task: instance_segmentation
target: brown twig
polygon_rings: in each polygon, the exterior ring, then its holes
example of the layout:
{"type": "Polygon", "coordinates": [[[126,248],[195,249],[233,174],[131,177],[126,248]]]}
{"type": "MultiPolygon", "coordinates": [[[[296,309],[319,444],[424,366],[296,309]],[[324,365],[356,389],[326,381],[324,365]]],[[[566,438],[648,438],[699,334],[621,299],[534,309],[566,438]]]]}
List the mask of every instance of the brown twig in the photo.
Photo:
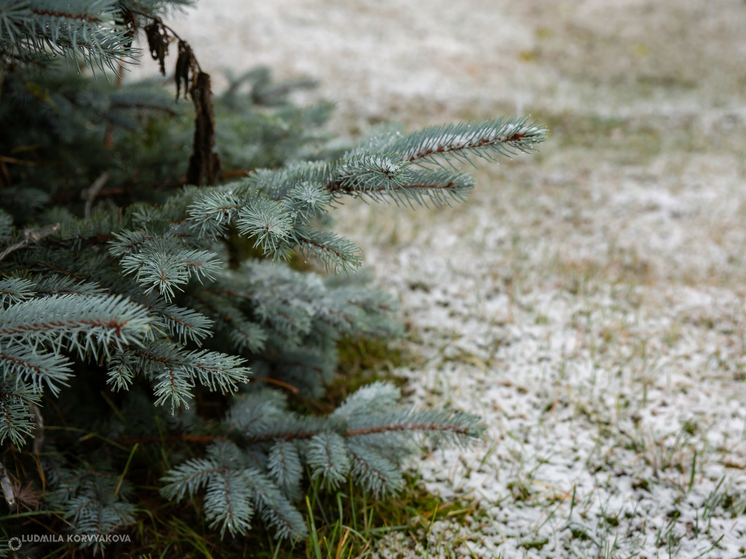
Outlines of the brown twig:
{"type": "Polygon", "coordinates": [[[103,172],[88,189],[83,190],[81,193],[81,199],[85,200],[84,217],[87,221],[90,218],[91,209],[93,201],[100,192],[107,181],[109,177],[108,172],[103,172]]]}
{"type": "Polygon", "coordinates": [[[28,10],[37,15],[77,20],[85,21],[89,23],[101,23],[101,19],[85,14],[76,14],[67,12],[44,9],[32,8],[28,8],[28,10]]]}
{"type": "Polygon", "coordinates": [[[5,163],[9,163],[18,165],[33,166],[38,166],[39,164],[38,162],[19,159],[7,156],[0,155],[0,161],[5,163]]]}
{"type": "Polygon", "coordinates": [[[212,97],[210,77],[207,73],[199,71],[193,80],[193,84],[189,91],[195,107],[196,117],[192,156],[190,158],[187,173],[187,180],[188,184],[201,185],[203,181],[210,185],[215,185],[220,175],[221,163],[218,154],[213,151],[216,127],[212,97]]]}
{"type": "Polygon", "coordinates": [[[262,377],[251,377],[250,380],[253,381],[263,382],[275,384],[289,390],[295,394],[299,394],[299,389],[294,386],[279,380],[270,378],[262,377]]]}
{"type": "Polygon", "coordinates": [[[38,242],[44,238],[57,232],[61,226],[59,222],[55,224],[51,224],[39,229],[24,229],[24,239],[6,248],[0,255],[0,261],[4,259],[9,254],[30,244],[38,242]]]}
{"type": "Polygon", "coordinates": [[[39,164],[36,162],[19,159],[12,157],[0,155],[0,172],[2,176],[0,176],[0,183],[4,184],[8,187],[11,183],[11,179],[6,163],[18,165],[32,166],[36,166],[39,164]]]}
{"type": "Polygon", "coordinates": [[[10,175],[5,162],[0,159],[0,183],[4,186],[11,186],[11,180],[10,175]]]}
{"type": "Polygon", "coordinates": [[[473,149],[499,144],[516,144],[521,146],[526,134],[522,132],[515,132],[512,136],[505,138],[500,138],[484,137],[467,143],[456,145],[441,145],[436,148],[428,148],[414,153],[407,159],[410,163],[434,155],[444,155],[450,153],[473,149]]]}
{"type": "Polygon", "coordinates": [[[223,180],[238,177],[242,177],[256,172],[256,168],[250,168],[242,169],[238,169],[227,171],[223,171],[221,177],[223,180]]]}

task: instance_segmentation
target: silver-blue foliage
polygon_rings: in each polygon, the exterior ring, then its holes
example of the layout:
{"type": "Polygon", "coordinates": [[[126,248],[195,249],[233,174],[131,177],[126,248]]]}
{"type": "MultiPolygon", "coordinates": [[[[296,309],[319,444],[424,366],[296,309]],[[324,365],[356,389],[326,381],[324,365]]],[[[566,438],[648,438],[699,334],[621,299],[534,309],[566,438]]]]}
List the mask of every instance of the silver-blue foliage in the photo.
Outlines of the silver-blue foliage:
{"type": "MultiPolygon", "coordinates": [[[[378,497],[391,495],[403,486],[401,466],[423,437],[463,445],[481,435],[478,418],[448,410],[418,410],[402,406],[400,390],[382,381],[357,390],[326,418],[297,414],[280,391],[291,391],[303,400],[320,398],[336,372],[338,343],[345,338],[398,336],[404,328],[394,318],[398,303],[390,295],[370,289],[357,273],[363,262],[359,246],[328,229],[331,213],[344,196],[414,206],[441,205],[463,200],[475,182],[453,164],[531,150],[547,136],[544,128],[522,117],[432,127],[409,134],[395,127],[380,128],[354,146],[335,145],[314,128],[328,116],[328,104],[302,110],[285,106],[274,115],[252,109],[309,82],[272,86],[266,71],[253,71],[236,79],[224,97],[225,106],[244,110],[242,124],[224,133],[222,157],[251,169],[245,177],[210,187],[188,186],[154,194],[159,203],[140,202],[125,208],[92,206],[93,195],[83,189],[84,209],[48,208],[55,184],[10,185],[0,190],[0,442],[22,447],[35,439],[35,456],[48,484],[45,505],[62,510],[74,533],[108,533],[132,522],[136,513],[124,477],[69,463],[43,428],[51,397],[75,402],[75,421],[119,449],[174,440],[188,442],[192,454],[173,453],[174,464],[162,478],[161,496],[176,501],[201,495],[208,524],[222,536],[245,534],[259,517],[280,538],[306,537],[308,529],[297,504],[309,480],[334,490],[350,479],[378,497]],[[199,398],[212,392],[221,395],[228,411],[209,420],[199,415],[199,398]],[[98,417],[90,404],[103,390],[122,398],[111,417],[98,417]],[[310,261],[316,272],[295,270],[286,261],[310,261]],[[252,85],[248,100],[237,93],[242,82],[252,85]]],[[[187,0],[70,0],[0,0],[0,65],[38,63],[58,56],[104,69],[115,68],[138,54],[131,45],[132,31],[120,17],[127,9],[140,25],[187,0]]],[[[73,142],[77,137],[64,124],[98,119],[108,125],[137,130],[139,108],[175,115],[174,104],[150,88],[90,91],[80,82],[63,92],[50,89],[44,110],[56,142],[73,142]]],[[[13,103],[22,107],[27,94],[17,82],[13,103]]],[[[127,172],[125,163],[118,170],[121,184],[127,172]]],[[[19,130],[24,142],[32,145],[26,130],[19,130]]]]}

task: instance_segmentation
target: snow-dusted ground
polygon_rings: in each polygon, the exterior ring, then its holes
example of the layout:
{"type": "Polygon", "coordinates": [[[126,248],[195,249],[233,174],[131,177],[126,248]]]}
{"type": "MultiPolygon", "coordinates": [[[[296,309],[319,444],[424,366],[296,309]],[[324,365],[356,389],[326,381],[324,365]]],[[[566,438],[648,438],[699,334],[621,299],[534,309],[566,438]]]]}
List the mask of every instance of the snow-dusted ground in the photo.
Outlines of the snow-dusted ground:
{"type": "MultiPolygon", "coordinates": [[[[424,226],[393,253],[390,248],[368,249],[382,278],[399,293],[427,360],[424,366],[401,372],[409,379],[415,403],[446,404],[483,416],[488,429],[484,444],[473,450],[436,450],[418,466],[429,488],[447,496],[468,496],[481,500],[481,512],[467,528],[436,524],[429,543],[437,549],[442,530],[455,532],[458,550],[484,556],[520,557],[526,544],[543,546],[526,552],[527,557],[629,557],[738,557],[746,543],[746,410],[744,400],[743,294],[735,287],[658,280],[652,267],[692,266],[690,273],[716,274],[720,265],[719,245],[706,237],[708,223],[715,216],[737,228],[732,209],[744,200],[742,179],[717,177],[677,198],[678,219],[667,206],[650,206],[650,196],[661,199],[670,194],[665,176],[650,177],[644,187],[635,176],[611,178],[601,169],[590,174],[586,188],[569,185],[512,189],[514,198],[485,195],[456,216],[442,214],[433,228],[424,226]],[[572,198],[585,196],[577,215],[586,233],[557,221],[573,218],[572,198]],[[668,239],[657,248],[655,235],[668,239]],[[686,218],[686,232],[677,224],[686,218]],[[717,196],[703,196],[704,188],[717,196]]],[[[378,550],[396,549],[396,538],[390,538],[378,550]]]]}
{"type": "Polygon", "coordinates": [[[447,405],[481,415],[487,428],[485,442],[470,449],[433,449],[417,465],[428,488],[450,498],[478,499],[479,506],[467,524],[439,522],[415,535],[396,534],[376,544],[380,556],[624,557],[737,558],[746,554],[746,155],[746,5],[740,0],[595,0],[510,2],[497,0],[275,0],[268,2],[201,0],[198,10],[173,24],[191,42],[203,67],[243,69],[269,63],[280,77],[312,76],[323,80],[319,95],[339,103],[336,129],[355,134],[382,120],[401,120],[410,127],[526,111],[550,125],[552,137],[538,154],[477,172],[478,188],[467,204],[428,212],[350,204],[338,213],[340,229],[362,246],[381,286],[399,295],[411,333],[409,343],[422,358],[422,365],[398,372],[408,378],[412,401],[421,405],[447,405]]]}

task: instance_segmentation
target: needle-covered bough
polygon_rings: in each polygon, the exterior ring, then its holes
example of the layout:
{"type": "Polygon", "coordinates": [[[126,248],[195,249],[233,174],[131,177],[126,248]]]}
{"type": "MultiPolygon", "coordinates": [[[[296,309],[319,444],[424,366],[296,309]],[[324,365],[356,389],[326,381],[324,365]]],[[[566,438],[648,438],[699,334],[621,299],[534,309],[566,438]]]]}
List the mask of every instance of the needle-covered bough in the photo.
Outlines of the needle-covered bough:
{"type": "MultiPolygon", "coordinates": [[[[154,56],[164,57],[170,34],[157,17],[170,2],[78,0],[59,10],[46,1],[0,2],[0,48],[6,84],[0,100],[0,198],[0,444],[0,486],[10,509],[39,508],[63,520],[68,532],[101,536],[78,541],[99,550],[106,546],[105,536],[125,529],[138,516],[128,472],[131,460],[149,448],[169,449],[169,463],[160,481],[162,497],[176,501],[201,494],[208,523],[222,535],[245,534],[258,517],[281,538],[307,536],[307,526],[298,508],[309,476],[334,489],[351,479],[380,498],[402,487],[401,463],[423,436],[463,445],[480,435],[479,419],[461,412],[402,407],[399,388],[379,381],[352,393],[330,416],[304,416],[288,392],[319,400],[336,371],[338,343],[344,338],[397,336],[403,328],[395,319],[396,302],[352,273],[363,263],[358,246],[329,230],[329,213],[344,196],[415,206],[440,205],[462,200],[475,182],[454,164],[533,150],[546,136],[545,128],[523,117],[440,126],[408,134],[391,126],[342,151],[316,130],[328,112],[324,107],[259,109],[257,99],[272,99],[264,74],[255,71],[242,78],[255,88],[242,98],[232,86],[205,114],[200,134],[219,123],[204,153],[216,185],[179,185],[178,177],[192,174],[195,156],[173,177],[131,146],[146,123],[149,143],[140,147],[172,158],[175,141],[188,150],[189,133],[173,136],[167,123],[179,110],[148,89],[134,91],[127,106],[127,89],[81,82],[67,90],[23,73],[24,63],[59,53],[108,67],[129,56],[132,33],[148,24],[154,56]],[[93,131],[97,142],[109,142],[92,161],[83,157],[68,176],[52,154],[73,142],[91,141],[93,131]],[[147,99],[150,107],[166,107],[155,120],[133,119],[137,99],[147,99]],[[314,259],[340,275],[305,272],[286,263],[314,259]],[[27,128],[8,127],[23,117],[27,128]],[[228,396],[210,400],[210,392],[228,396]]],[[[199,78],[181,69],[180,82],[199,78]]]]}

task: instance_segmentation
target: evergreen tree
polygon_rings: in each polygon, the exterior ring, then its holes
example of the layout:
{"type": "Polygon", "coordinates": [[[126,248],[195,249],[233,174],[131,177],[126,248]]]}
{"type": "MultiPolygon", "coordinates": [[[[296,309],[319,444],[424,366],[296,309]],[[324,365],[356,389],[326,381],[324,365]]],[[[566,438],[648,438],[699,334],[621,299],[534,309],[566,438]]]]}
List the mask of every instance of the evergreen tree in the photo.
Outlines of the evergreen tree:
{"type": "MultiPolygon", "coordinates": [[[[380,381],[354,392],[328,417],[303,414],[285,398],[289,392],[320,400],[336,367],[338,342],[345,337],[395,337],[401,333],[392,297],[368,287],[364,275],[353,273],[363,261],[358,246],[330,231],[330,210],[345,196],[428,207],[462,199],[474,182],[452,164],[530,150],[545,137],[545,130],[523,118],[438,126],[411,133],[387,126],[353,146],[342,147],[320,129],[331,109],[326,103],[299,109],[287,103],[287,93],[310,82],[273,83],[266,68],[231,79],[231,86],[213,101],[210,82],[190,46],[160,19],[165,14],[188,4],[188,0],[0,0],[0,445],[0,486],[11,512],[39,509],[62,520],[70,533],[89,536],[79,544],[102,552],[108,535],[123,531],[137,516],[127,472],[134,453],[168,445],[167,473],[158,481],[162,497],[175,501],[201,494],[208,523],[223,536],[245,534],[257,517],[279,537],[306,537],[306,524],[297,507],[308,475],[333,489],[350,479],[381,498],[402,487],[401,460],[416,449],[418,436],[432,436],[461,445],[479,435],[478,419],[461,412],[404,408],[398,388],[380,381]],[[172,99],[157,82],[123,85],[116,76],[140,56],[132,40],[141,31],[165,75],[169,48],[174,46],[176,97],[189,97],[192,105],[172,99]],[[299,263],[311,258],[340,275],[314,273],[299,263]]],[[[19,515],[14,524],[3,523],[0,539],[32,528],[19,515]]]]}

